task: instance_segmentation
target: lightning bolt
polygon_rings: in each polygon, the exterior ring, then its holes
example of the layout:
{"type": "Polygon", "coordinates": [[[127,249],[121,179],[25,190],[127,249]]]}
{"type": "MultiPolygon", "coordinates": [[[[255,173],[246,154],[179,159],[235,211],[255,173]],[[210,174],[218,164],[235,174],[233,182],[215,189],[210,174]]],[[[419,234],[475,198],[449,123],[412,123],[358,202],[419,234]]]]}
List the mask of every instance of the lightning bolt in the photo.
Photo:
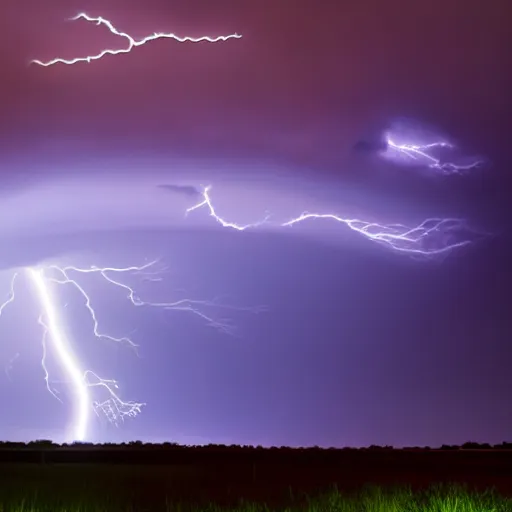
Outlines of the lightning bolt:
{"type": "Polygon", "coordinates": [[[104,26],[114,35],[125,39],[129,45],[125,48],[117,49],[106,49],[97,54],[84,57],[80,57],[71,59],[55,58],[49,61],[43,61],[36,59],[31,61],[31,63],[46,67],[59,63],[70,65],[82,62],[91,62],[102,58],[107,55],[114,55],[130,53],[135,48],[143,45],[149,42],[160,39],[171,39],[180,43],[184,43],[188,42],[195,43],[206,42],[211,43],[215,43],[232,39],[240,39],[242,36],[236,33],[225,36],[219,36],[215,37],[203,36],[196,38],[186,36],[182,37],[172,33],[166,33],[156,32],[140,40],[135,39],[127,33],[119,31],[110,21],[102,17],[92,17],[84,13],[80,13],[70,20],[74,21],[82,19],[89,22],[104,26]]]}
{"type": "Polygon", "coordinates": [[[345,218],[333,213],[318,213],[304,212],[294,218],[281,222],[270,222],[270,214],[260,220],[250,224],[238,224],[227,220],[220,216],[213,204],[210,194],[211,186],[203,188],[201,201],[186,210],[186,214],[202,208],[207,209],[211,217],[223,227],[241,231],[258,227],[266,224],[278,227],[290,227],[311,220],[328,220],[340,223],[355,232],[394,251],[418,257],[432,257],[446,254],[457,248],[463,247],[471,244],[474,238],[486,236],[482,233],[478,233],[470,228],[465,220],[456,218],[429,218],[415,226],[408,226],[401,224],[384,224],[366,221],[359,219],[345,218]]]}
{"type": "MultiPolygon", "coordinates": [[[[47,352],[52,351],[66,376],[65,382],[72,390],[73,417],[70,439],[82,441],[88,438],[92,412],[105,417],[114,425],[138,415],[146,403],[121,399],[117,380],[102,378],[92,370],[84,368],[82,363],[74,353],[72,340],[65,328],[56,296],[57,290],[62,287],[71,287],[82,300],[91,320],[91,335],[98,340],[124,344],[136,350],[138,346],[130,337],[112,335],[101,330],[97,312],[85,287],[90,275],[97,275],[107,284],[123,293],[127,301],[135,308],[149,308],[166,311],[175,310],[192,313],[212,327],[224,333],[234,334],[232,325],[228,322],[221,321],[208,313],[208,308],[226,308],[244,311],[258,312],[264,309],[227,306],[218,298],[212,301],[185,299],[167,302],[155,302],[144,299],[126,280],[129,275],[150,283],[162,280],[161,276],[165,269],[158,269],[156,260],[141,266],[117,267],[86,267],[50,265],[28,268],[13,273],[7,298],[0,306],[0,316],[4,313],[7,306],[15,301],[16,282],[22,275],[30,282],[38,298],[42,310],[38,320],[43,330],[41,341],[42,351],[41,365],[47,389],[54,397],[61,401],[59,390],[55,388],[46,364],[47,352]],[[106,398],[99,400],[92,399],[96,392],[104,393],[106,398]]],[[[273,221],[269,214],[250,224],[241,224],[227,220],[218,213],[211,197],[211,186],[203,187],[201,200],[184,211],[186,216],[202,208],[223,228],[243,231],[269,225],[285,229],[307,222],[330,221],[341,225],[373,242],[398,253],[429,258],[445,254],[471,243],[471,235],[477,236],[462,219],[448,218],[430,218],[413,227],[400,224],[386,224],[342,217],[334,213],[315,213],[305,212],[296,217],[279,222],[273,221]]]]}
{"type": "Polygon", "coordinates": [[[137,346],[129,337],[117,337],[100,331],[97,315],[89,295],[77,278],[93,274],[99,275],[106,282],[124,292],[126,298],[133,306],[166,310],[187,311],[199,317],[213,327],[225,333],[233,334],[233,328],[229,323],[218,320],[204,311],[206,307],[226,308],[254,312],[262,311],[264,308],[248,308],[228,306],[218,300],[210,301],[184,299],[172,302],[152,302],[141,299],[134,288],[122,281],[120,276],[124,274],[147,277],[153,282],[161,271],[152,271],[157,262],[153,261],[142,266],[134,266],[122,268],[93,266],[86,268],[53,265],[27,268],[13,274],[7,299],[0,306],[0,315],[7,306],[15,301],[15,283],[21,273],[31,284],[42,310],[38,320],[43,330],[41,341],[42,349],[41,365],[48,390],[54,397],[61,401],[58,391],[52,385],[46,362],[47,353],[49,349],[53,351],[66,376],[66,382],[72,390],[72,403],[74,408],[72,425],[69,437],[76,441],[82,441],[87,439],[92,410],[98,415],[103,414],[112,424],[116,425],[128,418],[137,416],[146,404],[141,402],[127,401],[120,398],[118,381],[103,378],[91,370],[83,368],[81,363],[73,351],[73,345],[65,328],[55,296],[55,287],[68,286],[74,288],[82,298],[92,322],[92,334],[95,338],[118,343],[125,343],[136,350],[137,346]],[[107,398],[101,401],[94,401],[91,394],[95,389],[106,393],[107,398]]]}
{"type": "MultiPolygon", "coordinates": [[[[72,390],[73,418],[70,438],[80,441],[88,438],[91,412],[104,416],[115,425],[127,418],[136,417],[146,404],[120,398],[118,381],[101,377],[90,369],[85,369],[73,350],[73,343],[64,326],[56,297],[56,289],[60,287],[72,287],[82,299],[91,319],[93,337],[99,340],[125,344],[137,350],[135,342],[128,336],[114,336],[101,330],[96,311],[82,281],[92,274],[99,275],[105,282],[123,292],[131,305],[137,308],[153,308],[166,311],[173,310],[190,312],[220,331],[232,334],[234,330],[230,324],[216,319],[204,310],[209,307],[227,307],[216,301],[201,301],[186,299],[170,302],[153,302],[142,299],[136,291],[122,279],[126,275],[149,275],[148,280],[160,279],[151,270],[157,262],[153,261],[145,265],[122,268],[93,266],[88,268],[53,265],[24,269],[23,274],[32,285],[42,310],[38,319],[43,331],[41,342],[42,348],[41,366],[48,391],[60,401],[59,392],[53,386],[46,363],[47,351],[52,350],[66,375],[66,381],[72,390]],[[106,400],[93,400],[95,390],[106,394],[106,400]]],[[[321,220],[335,222],[368,239],[396,252],[414,256],[431,257],[447,254],[455,249],[469,245],[476,234],[462,218],[429,218],[417,225],[387,224],[343,217],[335,213],[320,213],[304,212],[293,218],[277,222],[268,215],[253,223],[243,225],[227,220],[218,214],[211,199],[210,186],[203,189],[201,201],[186,210],[186,215],[204,208],[214,220],[224,228],[242,231],[268,225],[289,229],[299,224],[321,220]]],[[[133,49],[158,39],[171,39],[180,43],[218,42],[242,38],[237,34],[223,36],[181,37],[171,33],[155,33],[139,40],[119,30],[107,19],[81,13],[70,20],[81,20],[105,27],[114,35],[126,40],[127,47],[119,49],[105,49],[97,54],[70,59],[56,58],[49,61],[33,60],[33,64],[48,67],[59,63],[68,65],[99,60],[105,56],[130,53],[133,49]]],[[[388,149],[409,159],[416,160],[438,170],[448,173],[472,169],[481,163],[477,161],[464,166],[443,162],[434,156],[436,150],[453,148],[449,143],[440,142],[424,145],[398,144],[388,136],[387,141],[388,149]]],[[[0,317],[6,307],[15,300],[15,283],[19,273],[12,276],[8,298],[0,306],[0,317]]]]}
{"type": "MultiPolygon", "coordinates": [[[[46,318],[46,324],[40,316],[40,322],[44,329],[43,340],[46,340],[46,335],[50,334],[53,346],[60,361],[72,383],[73,389],[76,395],[76,409],[74,431],[74,440],[81,441],[85,439],[88,420],[90,399],[87,385],[84,382],[83,374],[77,361],[71,350],[68,340],[63,332],[62,323],[49,288],[46,281],[42,270],[31,268],[27,270],[27,275],[32,282],[38,295],[40,301],[46,318]]],[[[45,370],[47,383],[48,383],[48,374],[44,363],[42,363],[45,370]]],[[[47,344],[43,342],[44,347],[47,344]]]]}
{"type": "Polygon", "coordinates": [[[484,162],[476,159],[466,164],[457,164],[453,162],[445,162],[440,158],[434,156],[438,150],[455,149],[453,144],[443,141],[438,141],[423,145],[419,144],[403,144],[397,143],[389,134],[386,138],[387,150],[394,154],[399,155],[407,159],[415,161],[418,163],[427,165],[429,168],[438,170],[445,174],[462,173],[481,167],[484,162]]]}

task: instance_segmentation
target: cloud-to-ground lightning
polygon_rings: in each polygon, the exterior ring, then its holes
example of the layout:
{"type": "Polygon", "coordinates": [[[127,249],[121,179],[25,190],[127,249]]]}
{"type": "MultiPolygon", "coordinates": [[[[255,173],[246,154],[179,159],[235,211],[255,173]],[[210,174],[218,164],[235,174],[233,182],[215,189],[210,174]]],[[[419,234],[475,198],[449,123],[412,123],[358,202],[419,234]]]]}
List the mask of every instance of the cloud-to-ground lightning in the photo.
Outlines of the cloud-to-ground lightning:
{"type": "Polygon", "coordinates": [[[52,345],[56,352],[56,354],[72,384],[72,387],[76,397],[74,401],[77,410],[75,416],[74,434],[73,436],[75,440],[81,441],[85,439],[88,421],[89,407],[89,397],[88,388],[84,380],[82,371],[71,349],[64,333],[62,323],[47,283],[42,269],[37,269],[31,268],[26,271],[36,290],[42,307],[45,320],[41,319],[41,324],[45,327],[44,338],[48,334],[51,339],[52,345]]]}
{"type": "MultiPolygon", "coordinates": [[[[0,316],[15,299],[15,282],[21,275],[30,281],[38,298],[41,309],[38,321],[43,330],[41,367],[48,391],[60,400],[60,392],[55,386],[46,363],[47,354],[51,351],[65,374],[74,410],[70,439],[81,441],[88,439],[92,412],[103,415],[115,425],[127,418],[137,416],[146,403],[122,399],[117,380],[105,378],[85,366],[73,349],[75,341],[64,325],[56,291],[63,287],[71,287],[89,314],[91,325],[90,336],[98,340],[124,344],[136,350],[137,344],[123,333],[115,335],[101,331],[99,317],[84,283],[91,274],[99,275],[106,283],[124,294],[125,298],[133,307],[186,311],[198,316],[208,324],[224,332],[232,332],[231,325],[210,315],[205,308],[212,306],[227,307],[215,301],[198,301],[189,299],[167,302],[151,302],[140,297],[135,288],[126,282],[125,277],[134,275],[151,280],[160,278],[151,271],[156,262],[151,262],[145,265],[121,268],[117,267],[81,267],[51,265],[27,268],[13,275],[9,296],[0,307],[0,316]],[[99,391],[104,398],[94,398],[99,391]]],[[[396,223],[386,223],[342,216],[332,212],[323,213],[305,212],[285,220],[276,220],[269,214],[252,223],[243,224],[227,220],[218,214],[211,198],[211,186],[198,190],[201,199],[186,210],[187,215],[203,208],[222,227],[239,231],[266,226],[272,226],[287,229],[307,222],[324,221],[337,223],[373,242],[399,253],[429,258],[445,255],[458,248],[469,245],[480,234],[471,229],[463,218],[430,218],[412,226],[396,223]]],[[[116,28],[112,22],[102,17],[93,17],[81,12],[70,20],[81,20],[104,27],[113,35],[124,40],[126,46],[118,49],[108,48],[95,54],[67,59],[58,57],[47,61],[36,59],[31,63],[45,67],[62,64],[90,63],[110,55],[128,54],[135,48],[159,39],[170,39],[179,43],[214,43],[242,38],[239,34],[193,37],[160,32],[138,39],[116,28]]],[[[425,144],[412,143],[410,138],[403,139],[390,130],[385,139],[384,157],[399,158],[448,174],[468,171],[480,165],[481,161],[459,164],[443,160],[439,153],[455,149],[450,143],[436,140],[425,144]]],[[[191,197],[197,191],[191,187],[166,186],[172,191],[191,197]]]]}
{"type": "Polygon", "coordinates": [[[217,36],[213,37],[207,36],[194,37],[186,36],[182,37],[172,33],[156,32],[139,40],[134,39],[132,36],[115,28],[112,22],[102,17],[92,17],[83,12],[70,19],[73,21],[82,19],[83,20],[104,26],[114,35],[125,39],[129,45],[125,48],[117,49],[105,49],[96,54],[69,59],[57,58],[47,61],[43,61],[36,59],[30,61],[34,64],[46,67],[59,63],[70,65],[82,62],[89,63],[93,61],[98,60],[108,55],[114,55],[130,53],[135,48],[158,39],[171,39],[180,43],[198,43],[203,42],[214,43],[226,41],[233,39],[240,39],[242,36],[236,33],[222,36],[217,36]]]}
{"type": "Polygon", "coordinates": [[[142,402],[126,401],[120,398],[117,381],[103,378],[93,371],[85,368],[74,352],[72,338],[65,327],[56,293],[58,287],[69,286],[75,289],[81,297],[90,317],[92,325],[91,334],[95,338],[118,343],[125,343],[134,348],[138,347],[129,337],[106,334],[100,330],[97,311],[93,308],[91,297],[79,279],[91,274],[98,274],[109,284],[119,289],[133,306],[169,310],[188,311],[198,316],[212,326],[224,332],[232,333],[231,324],[216,319],[205,311],[206,306],[213,307],[246,310],[256,312],[258,308],[238,308],[225,305],[218,301],[210,301],[186,299],[170,302],[151,302],[142,299],[133,287],[123,281],[121,275],[137,276],[144,280],[154,281],[160,271],[153,271],[157,262],[153,261],[144,265],[120,268],[92,266],[88,268],[51,265],[27,268],[13,274],[7,299],[0,306],[0,313],[4,312],[6,307],[15,301],[15,282],[20,276],[26,278],[31,284],[37,296],[41,311],[38,321],[43,330],[41,364],[48,391],[61,402],[60,393],[55,387],[46,364],[47,355],[50,350],[55,356],[65,375],[65,382],[71,390],[71,398],[74,410],[69,438],[76,441],[82,441],[88,439],[91,412],[102,413],[112,423],[116,425],[128,417],[136,417],[146,404],[142,402]],[[94,401],[92,397],[94,389],[106,393],[106,398],[94,401]]]}
{"type": "Polygon", "coordinates": [[[318,213],[304,212],[297,216],[282,222],[272,222],[269,214],[261,220],[248,224],[239,224],[226,220],[218,214],[213,204],[210,194],[211,186],[203,188],[202,200],[186,210],[187,214],[201,208],[206,208],[210,214],[221,226],[239,231],[243,231],[261,226],[265,224],[281,227],[290,227],[308,220],[320,219],[333,221],[342,224],[370,240],[381,244],[392,250],[413,256],[426,257],[433,257],[447,254],[453,250],[471,244],[474,239],[483,235],[472,230],[465,219],[453,218],[429,218],[415,226],[408,226],[401,224],[388,224],[373,222],[352,218],[345,218],[333,213],[318,213]]]}
{"type": "MultiPolygon", "coordinates": [[[[2,321],[11,304],[20,299],[17,293],[18,282],[23,279],[31,283],[39,304],[39,311],[34,311],[34,319],[42,326],[41,349],[41,379],[45,381],[47,390],[64,404],[71,400],[72,410],[71,426],[66,440],[82,441],[90,439],[93,412],[116,425],[127,419],[137,416],[145,406],[145,402],[125,399],[115,379],[101,375],[87,366],[79,354],[76,336],[64,324],[64,313],[59,292],[65,288],[69,289],[68,300],[75,300],[82,304],[90,319],[89,338],[93,341],[122,344],[137,351],[138,346],[125,331],[108,333],[101,329],[101,318],[104,312],[98,309],[89,290],[91,276],[96,276],[113,289],[134,309],[169,311],[187,311],[220,331],[232,333],[232,326],[209,312],[217,308],[226,308],[257,312],[258,308],[239,308],[227,305],[218,299],[211,301],[184,299],[165,302],[145,296],[134,283],[146,283],[145,293],[150,292],[154,282],[162,280],[164,275],[156,260],[143,265],[126,267],[110,266],[96,266],[84,267],[49,263],[18,269],[13,272],[4,302],[0,304],[0,316],[2,321]],[[54,381],[53,368],[46,365],[49,355],[59,366],[66,380],[58,382],[54,381]]],[[[341,226],[371,242],[398,253],[425,258],[437,258],[469,244],[480,236],[463,219],[438,218],[426,220],[414,226],[376,222],[341,216],[334,213],[305,213],[279,221],[270,215],[262,215],[261,219],[249,224],[244,224],[226,220],[220,213],[221,206],[213,203],[211,187],[198,188],[199,199],[190,198],[190,206],[183,210],[187,216],[207,214],[212,222],[237,232],[264,227],[277,227],[283,230],[307,223],[328,222],[341,226]]],[[[83,344],[83,331],[80,336],[83,344]]]]}
{"type": "MultiPolygon", "coordinates": [[[[42,328],[41,347],[41,376],[49,392],[65,404],[70,398],[73,409],[71,429],[67,438],[73,440],[86,440],[90,438],[92,412],[105,417],[113,424],[118,424],[125,419],[137,416],[145,406],[144,402],[124,399],[117,383],[110,375],[101,375],[89,367],[80,355],[75,334],[65,325],[60,292],[69,288],[68,300],[76,300],[83,306],[90,320],[89,338],[93,341],[121,344],[137,352],[138,346],[126,331],[106,332],[101,328],[103,311],[98,309],[89,290],[91,277],[96,276],[136,309],[160,311],[188,311],[213,328],[229,334],[233,333],[232,324],[216,317],[215,308],[258,312],[261,308],[233,307],[218,299],[210,301],[186,299],[164,302],[146,297],[154,283],[163,280],[164,272],[156,260],[139,266],[94,266],[86,267],[48,263],[14,270],[5,301],[0,304],[0,315],[2,319],[11,304],[20,298],[17,293],[18,281],[22,279],[30,282],[38,300],[40,310],[33,313],[42,328]],[[54,369],[47,364],[50,355],[59,366],[66,380],[57,382],[53,376],[54,369]],[[148,285],[140,293],[142,283],[148,285]],[[63,389],[71,392],[63,394],[63,389]]],[[[415,257],[436,258],[445,255],[458,248],[469,245],[482,234],[475,232],[463,219],[447,218],[432,218],[412,226],[364,220],[358,218],[344,217],[332,212],[319,213],[307,212],[280,220],[268,213],[249,225],[227,220],[220,213],[221,206],[213,203],[212,187],[197,188],[197,194],[186,194],[190,201],[182,211],[186,216],[197,215],[202,211],[223,228],[239,231],[268,227],[277,227],[283,230],[307,223],[315,227],[317,222],[330,222],[345,228],[369,241],[395,252],[415,257]]]]}

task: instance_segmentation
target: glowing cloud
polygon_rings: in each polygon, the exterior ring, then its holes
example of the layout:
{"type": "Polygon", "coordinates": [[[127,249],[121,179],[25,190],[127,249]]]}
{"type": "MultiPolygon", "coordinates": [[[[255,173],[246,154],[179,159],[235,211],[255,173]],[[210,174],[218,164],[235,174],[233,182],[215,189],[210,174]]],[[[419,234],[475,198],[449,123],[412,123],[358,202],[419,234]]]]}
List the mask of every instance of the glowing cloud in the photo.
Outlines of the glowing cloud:
{"type": "Polygon", "coordinates": [[[394,123],[384,135],[385,148],[379,152],[385,158],[404,165],[412,165],[427,168],[446,175],[451,174],[463,174],[484,166],[483,159],[464,157],[457,153],[457,147],[451,142],[424,129],[418,128],[410,123],[394,123]]]}
{"type": "Polygon", "coordinates": [[[102,17],[92,17],[83,12],[70,19],[72,20],[83,20],[107,27],[110,32],[115,35],[125,39],[128,43],[127,48],[117,49],[103,49],[100,53],[83,57],[79,57],[71,59],[55,58],[49,61],[43,61],[36,59],[31,61],[31,63],[46,67],[59,63],[70,65],[82,62],[89,63],[93,61],[98,60],[108,55],[114,55],[130,53],[135,48],[158,39],[171,39],[180,43],[187,43],[185,42],[198,43],[202,42],[215,43],[225,41],[232,39],[240,39],[242,36],[235,33],[225,36],[215,36],[217,37],[202,36],[197,38],[185,36],[184,38],[172,33],[155,33],[140,40],[136,40],[128,34],[120,31],[108,20],[102,17]]]}

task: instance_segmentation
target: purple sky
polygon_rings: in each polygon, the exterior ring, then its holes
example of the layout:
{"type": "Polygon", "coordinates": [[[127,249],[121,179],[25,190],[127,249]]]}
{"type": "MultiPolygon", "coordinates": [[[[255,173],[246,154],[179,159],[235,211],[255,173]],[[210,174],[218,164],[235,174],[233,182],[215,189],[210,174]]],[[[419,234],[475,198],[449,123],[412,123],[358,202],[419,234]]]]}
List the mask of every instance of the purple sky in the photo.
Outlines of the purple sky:
{"type": "MultiPolygon", "coordinates": [[[[99,421],[90,428],[93,440],[128,439],[307,445],[430,444],[510,440],[512,421],[508,300],[511,284],[509,138],[512,114],[508,57],[512,48],[504,0],[484,3],[433,0],[422,4],[403,0],[326,2],[321,7],[314,0],[178,1],[4,1],[0,35],[0,241],[0,297],[9,294],[9,269],[49,262],[125,266],[159,258],[170,268],[162,283],[143,283],[141,292],[155,300],[225,296],[236,306],[267,306],[267,312],[220,311],[237,326],[236,338],[221,334],[187,312],[132,309],[118,292],[95,280],[86,283],[106,331],[130,335],[140,346],[139,359],[129,349],[94,339],[79,296],[66,289],[60,297],[69,333],[84,365],[119,381],[121,397],[148,402],[141,415],[116,429],[99,421]],[[183,215],[199,198],[160,187],[164,185],[195,187],[210,184],[220,215],[237,222],[253,222],[269,211],[281,222],[310,210],[413,225],[430,216],[458,216],[496,236],[438,262],[417,262],[398,255],[337,224],[316,222],[293,230],[265,229],[242,233],[220,228],[204,209],[183,215]],[[466,176],[447,176],[381,159],[373,152],[354,152],[354,145],[376,135],[400,117],[451,136],[465,155],[485,155],[488,165],[466,176]],[[214,44],[180,44],[170,40],[152,42],[126,55],[112,56],[93,63],[47,67],[28,65],[30,59],[72,58],[125,44],[102,27],[66,20],[82,11],[107,18],[137,39],[159,31],[188,36],[242,34],[243,39],[214,44]]],[[[39,310],[31,289],[21,283],[17,302],[3,312],[0,325],[0,367],[12,366],[0,382],[0,398],[9,412],[0,419],[0,438],[61,437],[73,409],[66,395],[60,403],[46,391],[41,365],[39,310]]]]}

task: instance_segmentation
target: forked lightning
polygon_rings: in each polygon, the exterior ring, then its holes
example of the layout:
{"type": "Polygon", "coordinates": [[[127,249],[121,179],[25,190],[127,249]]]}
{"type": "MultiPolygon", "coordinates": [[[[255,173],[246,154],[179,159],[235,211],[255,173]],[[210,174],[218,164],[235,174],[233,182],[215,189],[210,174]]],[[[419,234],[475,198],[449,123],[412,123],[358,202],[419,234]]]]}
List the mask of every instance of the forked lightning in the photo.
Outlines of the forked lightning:
{"type": "Polygon", "coordinates": [[[92,17],[84,13],[80,13],[71,19],[73,21],[78,20],[82,20],[104,26],[114,35],[125,39],[128,44],[126,48],[116,49],[105,49],[96,54],[69,59],[59,58],[55,58],[48,61],[44,61],[37,59],[30,61],[34,64],[46,67],[60,63],[62,64],[71,65],[84,62],[89,63],[100,59],[108,55],[116,55],[129,53],[135,48],[159,39],[171,39],[179,43],[198,43],[202,42],[215,43],[226,41],[233,39],[240,39],[242,36],[236,33],[225,36],[218,36],[214,37],[206,36],[197,37],[197,38],[187,36],[181,37],[172,33],[154,33],[139,40],[137,40],[128,34],[120,31],[108,20],[102,17],[92,17]]]}

